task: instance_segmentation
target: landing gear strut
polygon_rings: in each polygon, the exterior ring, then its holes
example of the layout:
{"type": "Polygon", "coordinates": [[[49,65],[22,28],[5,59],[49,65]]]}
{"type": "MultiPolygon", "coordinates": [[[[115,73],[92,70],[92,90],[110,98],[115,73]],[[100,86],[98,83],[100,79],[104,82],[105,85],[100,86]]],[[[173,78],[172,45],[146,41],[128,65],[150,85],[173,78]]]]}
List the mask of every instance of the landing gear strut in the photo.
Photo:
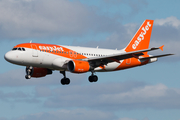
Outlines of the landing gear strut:
{"type": "Polygon", "coordinates": [[[68,78],[66,78],[66,76],[65,71],[60,71],[61,74],[63,74],[64,78],[62,78],[60,82],[61,82],[62,85],[68,85],[70,83],[70,79],[68,78]]]}
{"type": "Polygon", "coordinates": [[[97,82],[98,80],[98,78],[95,74],[94,76],[94,71],[90,71],[93,73],[91,74],[93,75],[89,76],[89,82],[97,82]]]}
{"type": "Polygon", "coordinates": [[[26,79],[30,79],[33,71],[33,67],[32,66],[28,66],[27,68],[26,66],[26,73],[25,77],[26,79]]]}

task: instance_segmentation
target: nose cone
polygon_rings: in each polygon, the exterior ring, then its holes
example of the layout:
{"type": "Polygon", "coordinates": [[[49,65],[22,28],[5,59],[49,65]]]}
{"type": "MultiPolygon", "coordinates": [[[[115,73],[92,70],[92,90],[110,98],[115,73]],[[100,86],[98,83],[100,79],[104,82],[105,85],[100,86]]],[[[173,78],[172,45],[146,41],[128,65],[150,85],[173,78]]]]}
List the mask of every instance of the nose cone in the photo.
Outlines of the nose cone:
{"type": "Polygon", "coordinates": [[[9,62],[14,64],[21,65],[23,64],[23,60],[22,53],[19,51],[11,51],[7,52],[4,56],[5,60],[9,62]]]}
{"type": "Polygon", "coordinates": [[[7,52],[4,56],[5,60],[9,62],[13,63],[13,62],[15,59],[16,58],[14,53],[11,51],[7,52]]]}

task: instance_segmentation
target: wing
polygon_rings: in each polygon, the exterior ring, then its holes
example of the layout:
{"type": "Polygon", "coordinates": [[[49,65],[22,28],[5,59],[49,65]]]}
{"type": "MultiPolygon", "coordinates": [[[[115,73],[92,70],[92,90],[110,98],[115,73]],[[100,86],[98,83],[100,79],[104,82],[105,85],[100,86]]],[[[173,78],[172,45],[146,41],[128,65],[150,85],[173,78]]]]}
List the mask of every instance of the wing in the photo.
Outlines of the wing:
{"type": "Polygon", "coordinates": [[[158,47],[160,48],[154,48],[139,50],[138,51],[126,52],[117,54],[107,55],[109,56],[95,57],[83,59],[80,60],[87,61],[91,64],[91,66],[95,68],[96,67],[100,66],[101,65],[107,65],[107,64],[112,62],[116,62],[120,63],[120,60],[122,60],[134,57],[138,59],[139,59],[139,56],[145,55],[142,53],[155,50],[160,49],[162,49],[162,47],[158,47]]]}

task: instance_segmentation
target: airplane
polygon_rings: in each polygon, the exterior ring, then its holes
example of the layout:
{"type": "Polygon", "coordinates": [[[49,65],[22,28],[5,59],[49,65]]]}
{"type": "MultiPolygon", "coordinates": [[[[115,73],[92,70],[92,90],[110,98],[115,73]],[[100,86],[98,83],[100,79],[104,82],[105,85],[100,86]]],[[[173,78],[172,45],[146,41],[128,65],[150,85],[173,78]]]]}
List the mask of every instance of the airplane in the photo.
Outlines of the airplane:
{"type": "Polygon", "coordinates": [[[169,56],[174,54],[169,54],[157,55],[153,56],[148,54],[149,51],[153,51],[159,49],[163,50],[164,45],[160,47],[149,48],[149,44],[153,25],[154,20],[145,20],[132,39],[128,45],[124,49],[120,50],[105,49],[85,47],[71,46],[57,45],[53,44],[31,43],[33,42],[19,44],[13,47],[13,49],[4,55],[5,60],[9,62],[17,65],[26,66],[26,74],[24,78],[29,79],[33,77],[37,78],[52,74],[53,70],[58,70],[64,77],[60,81],[61,85],[66,85],[70,84],[70,79],[66,77],[66,71],[73,73],[78,73],[78,74],[82,73],[91,72],[91,74],[89,77],[89,82],[98,82],[98,77],[93,73],[98,72],[105,72],[121,70],[144,65],[157,61],[159,57],[169,56]]]}

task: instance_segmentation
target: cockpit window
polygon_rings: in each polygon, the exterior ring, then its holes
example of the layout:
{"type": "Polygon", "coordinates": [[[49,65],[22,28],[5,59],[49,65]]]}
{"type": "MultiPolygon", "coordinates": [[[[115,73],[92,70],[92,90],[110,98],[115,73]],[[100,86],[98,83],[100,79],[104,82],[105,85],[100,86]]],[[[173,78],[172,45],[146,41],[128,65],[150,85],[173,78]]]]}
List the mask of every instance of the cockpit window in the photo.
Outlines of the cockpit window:
{"type": "Polygon", "coordinates": [[[17,48],[14,48],[11,50],[15,51],[13,50],[25,51],[25,48],[19,48],[21,47],[17,48]]]}
{"type": "Polygon", "coordinates": [[[13,48],[12,50],[17,50],[17,48],[13,48]]]}
{"type": "Polygon", "coordinates": [[[22,48],[23,51],[25,51],[25,48],[22,48]]]}

